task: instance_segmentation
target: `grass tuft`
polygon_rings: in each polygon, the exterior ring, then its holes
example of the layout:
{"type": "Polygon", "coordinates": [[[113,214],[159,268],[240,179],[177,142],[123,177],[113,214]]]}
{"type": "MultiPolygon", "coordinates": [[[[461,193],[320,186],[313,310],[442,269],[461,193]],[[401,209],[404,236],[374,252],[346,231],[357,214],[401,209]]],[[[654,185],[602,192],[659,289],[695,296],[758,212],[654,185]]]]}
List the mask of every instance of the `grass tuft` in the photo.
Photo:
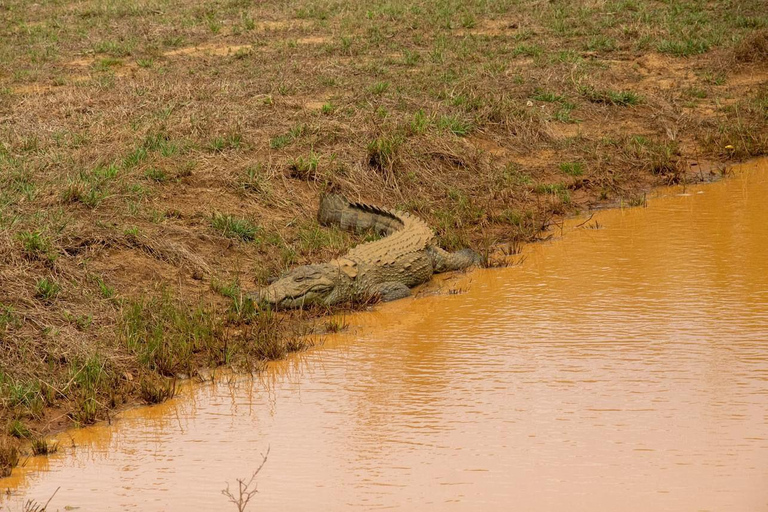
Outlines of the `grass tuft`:
{"type": "Polygon", "coordinates": [[[61,286],[52,279],[42,278],[36,282],[36,297],[45,302],[51,302],[61,293],[61,286]]]}
{"type": "Polygon", "coordinates": [[[238,218],[228,214],[214,213],[211,220],[211,224],[213,228],[219,231],[225,236],[230,238],[239,239],[246,242],[250,242],[257,241],[261,228],[255,225],[246,219],[238,218]]]}
{"type": "Polygon", "coordinates": [[[634,106],[642,103],[642,97],[636,93],[631,91],[618,91],[607,89],[599,90],[592,87],[581,87],[580,92],[585,98],[594,103],[601,103],[620,106],[634,106]]]}

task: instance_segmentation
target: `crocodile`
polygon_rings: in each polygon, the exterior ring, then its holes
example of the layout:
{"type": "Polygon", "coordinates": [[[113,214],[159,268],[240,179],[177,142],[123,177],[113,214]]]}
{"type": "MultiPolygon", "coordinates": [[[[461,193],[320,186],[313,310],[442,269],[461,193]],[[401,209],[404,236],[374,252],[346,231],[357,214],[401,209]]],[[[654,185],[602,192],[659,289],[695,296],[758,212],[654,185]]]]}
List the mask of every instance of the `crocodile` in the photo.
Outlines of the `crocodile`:
{"type": "Polygon", "coordinates": [[[326,226],[336,225],[346,230],[361,231],[372,230],[383,238],[356,246],[343,256],[326,263],[303,265],[290,270],[267,286],[249,295],[255,302],[279,308],[298,308],[308,305],[331,305],[346,302],[363,302],[373,299],[389,301],[409,296],[413,287],[428,281],[434,273],[464,269],[480,262],[480,256],[469,248],[450,253],[437,245],[434,232],[422,219],[409,213],[351,201],[339,194],[326,194],[321,197],[318,218],[319,223],[326,226]]]}

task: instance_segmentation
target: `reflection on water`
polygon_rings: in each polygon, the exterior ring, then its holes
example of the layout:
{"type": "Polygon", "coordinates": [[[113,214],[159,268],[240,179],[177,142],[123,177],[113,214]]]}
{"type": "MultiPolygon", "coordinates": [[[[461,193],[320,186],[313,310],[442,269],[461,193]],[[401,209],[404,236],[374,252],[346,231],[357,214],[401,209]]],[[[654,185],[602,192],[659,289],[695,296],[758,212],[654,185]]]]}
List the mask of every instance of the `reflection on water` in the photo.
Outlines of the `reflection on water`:
{"type": "Polygon", "coordinates": [[[258,378],[221,378],[214,384],[184,388],[180,396],[165,405],[126,412],[116,424],[70,432],[62,436],[63,451],[49,459],[36,458],[0,485],[13,493],[5,502],[14,508],[27,496],[44,500],[60,487],[51,508],[77,507],[86,510],[234,510],[220,493],[227,483],[250,475],[269,446],[270,457],[260,476],[253,510],[552,510],[587,511],[768,510],[768,160],[724,183],[668,191],[644,208],[601,212],[596,218],[602,229],[572,228],[562,240],[529,247],[525,264],[513,268],[473,272],[462,278],[468,293],[403,300],[351,317],[352,329],[327,341],[326,346],[275,365],[258,378]]]}

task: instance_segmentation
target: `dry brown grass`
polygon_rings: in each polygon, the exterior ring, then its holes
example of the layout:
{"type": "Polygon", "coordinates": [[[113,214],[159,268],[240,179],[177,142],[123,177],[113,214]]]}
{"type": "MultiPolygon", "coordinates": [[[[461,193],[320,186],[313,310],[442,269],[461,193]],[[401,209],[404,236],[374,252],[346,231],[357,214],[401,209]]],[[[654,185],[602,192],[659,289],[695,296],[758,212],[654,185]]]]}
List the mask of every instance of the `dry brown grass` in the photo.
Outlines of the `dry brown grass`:
{"type": "Polygon", "coordinates": [[[705,178],[691,162],[743,158],[768,152],[764,4],[761,0],[645,2],[630,0],[603,2],[339,2],[307,0],[292,4],[155,0],[34,3],[10,0],[0,6],[0,424],[18,421],[41,432],[104,418],[110,409],[139,398],[150,403],[172,395],[172,379],[204,365],[256,366],[293,348],[293,321],[256,315],[242,296],[284,268],[341,254],[364,237],[320,228],[314,219],[318,194],[332,187],[358,199],[416,212],[432,223],[446,249],[535,240],[552,219],[600,203],[632,203],[653,185],[705,178]],[[193,332],[195,343],[182,342],[193,332]]]}
{"type": "Polygon", "coordinates": [[[747,37],[735,48],[734,53],[736,60],[740,62],[753,63],[764,63],[768,62],[768,29],[763,29],[752,34],[747,37]]]}

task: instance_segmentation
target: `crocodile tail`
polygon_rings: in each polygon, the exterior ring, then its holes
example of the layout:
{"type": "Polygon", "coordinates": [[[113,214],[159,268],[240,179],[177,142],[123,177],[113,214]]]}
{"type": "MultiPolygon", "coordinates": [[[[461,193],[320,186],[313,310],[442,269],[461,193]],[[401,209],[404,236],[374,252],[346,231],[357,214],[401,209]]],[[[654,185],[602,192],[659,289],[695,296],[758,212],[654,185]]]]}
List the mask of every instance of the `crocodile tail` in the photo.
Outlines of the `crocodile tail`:
{"type": "Polygon", "coordinates": [[[326,194],[321,197],[318,220],[322,225],[336,225],[346,230],[357,231],[363,231],[371,229],[380,234],[389,234],[403,227],[403,221],[394,213],[386,209],[371,205],[351,202],[341,194],[326,194]]]}

